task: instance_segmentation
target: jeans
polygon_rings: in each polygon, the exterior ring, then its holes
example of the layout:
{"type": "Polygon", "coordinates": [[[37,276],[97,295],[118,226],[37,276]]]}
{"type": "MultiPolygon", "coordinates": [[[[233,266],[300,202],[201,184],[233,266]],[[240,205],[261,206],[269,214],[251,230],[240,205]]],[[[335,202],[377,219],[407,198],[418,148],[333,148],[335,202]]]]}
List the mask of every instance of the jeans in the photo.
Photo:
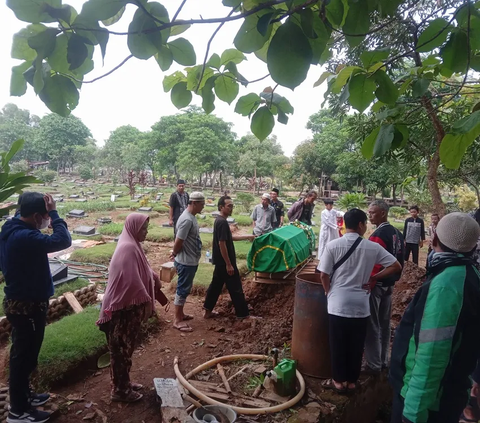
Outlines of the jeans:
{"type": "Polygon", "coordinates": [[[373,289],[370,295],[370,310],[371,314],[368,319],[366,340],[365,345],[365,355],[368,367],[375,371],[379,371],[388,365],[388,357],[391,333],[390,328],[391,306],[393,286],[385,287],[376,285],[373,289]]]}
{"type": "Polygon", "coordinates": [[[214,271],[212,281],[207,291],[204,306],[206,310],[212,311],[215,306],[225,283],[235,308],[236,316],[241,318],[246,317],[249,315],[248,305],[247,305],[244,294],[240,275],[237,267],[234,265],[234,275],[228,275],[226,266],[216,265],[214,271]]]}
{"type": "Polygon", "coordinates": [[[7,317],[12,326],[12,344],[10,352],[10,364],[9,387],[11,411],[17,414],[21,414],[30,408],[30,395],[29,380],[31,373],[35,370],[40,350],[44,337],[46,322],[46,312],[38,311],[31,315],[26,315],[8,314],[7,317]]]}
{"type": "Polygon", "coordinates": [[[410,251],[412,254],[412,258],[414,263],[418,265],[419,261],[419,244],[406,243],[405,248],[405,261],[409,261],[410,251]]]}
{"type": "Polygon", "coordinates": [[[186,299],[190,293],[192,288],[195,275],[199,265],[194,266],[184,265],[179,263],[175,261],[175,268],[176,266],[178,276],[177,283],[176,295],[174,301],[174,305],[178,306],[182,306],[186,303],[186,299]]]}
{"type": "Polygon", "coordinates": [[[356,383],[360,375],[362,359],[365,341],[367,318],[347,318],[329,314],[329,334],[332,368],[332,377],[337,382],[341,382],[356,383]]]}

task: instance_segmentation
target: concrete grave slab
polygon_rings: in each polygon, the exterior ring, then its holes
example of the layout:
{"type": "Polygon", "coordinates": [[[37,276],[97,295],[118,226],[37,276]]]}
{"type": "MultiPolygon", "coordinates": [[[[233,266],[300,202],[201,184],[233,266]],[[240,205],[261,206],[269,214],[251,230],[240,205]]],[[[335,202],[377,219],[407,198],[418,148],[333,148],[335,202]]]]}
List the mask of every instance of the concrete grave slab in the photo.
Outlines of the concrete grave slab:
{"type": "Polygon", "coordinates": [[[143,212],[150,212],[154,209],[151,207],[140,207],[138,210],[138,211],[143,212]]]}
{"type": "Polygon", "coordinates": [[[231,224],[235,223],[235,219],[230,217],[228,217],[227,220],[228,223],[231,224]]]}
{"type": "Polygon", "coordinates": [[[108,217],[102,217],[96,220],[101,224],[108,224],[112,222],[112,219],[108,217]]]}
{"type": "Polygon", "coordinates": [[[69,212],[69,215],[75,217],[85,217],[85,212],[84,210],[74,209],[69,212]]]}
{"type": "Polygon", "coordinates": [[[213,233],[213,228],[199,228],[199,232],[202,233],[213,233]]]}
{"type": "Polygon", "coordinates": [[[198,214],[196,215],[197,219],[203,220],[206,219],[206,215],[200,214],[198,214]]]}
{"type": "Polygon", "coordinates": [[[220,212],[219,211],[215,211],[211,213],[211,216],[216,218],[216,217],[220,215],[220,212]]]}
{"type": "Polygon", "coordinates": [[[76,228],[73,231],[74,234],[85,235],[83,236],[95,235],[95,227],[85,226],[80,226],[76,228]]]}
{"type": "Polygon", "coordinates": [[[76,199],[80,197],[80,196],[76,194],[73,194],[69,196],[69,198],[74,199],[76,199]]]}
{"type": "Polygon", "coordinates": [[[75,202],[87,202],[87,199],[85,198],[80,198],[75,200],[77,201],[75,202]]]}

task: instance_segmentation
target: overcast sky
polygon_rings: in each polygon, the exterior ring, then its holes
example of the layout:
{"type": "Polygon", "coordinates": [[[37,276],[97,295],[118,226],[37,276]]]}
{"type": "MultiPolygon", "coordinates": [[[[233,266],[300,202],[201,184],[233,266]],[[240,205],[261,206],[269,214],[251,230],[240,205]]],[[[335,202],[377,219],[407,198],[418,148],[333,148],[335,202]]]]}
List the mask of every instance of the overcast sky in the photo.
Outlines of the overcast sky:
{"type": "MultiPolygon", "coordinates": [[[[148,130],[161,117],[179,112],[170,102],[170,93],[164,93],[162,83],[164,75],[153,58],[147,61],[133,58],[110,76],[92,84],[84,84],[80,93],[80,102],[73,114],[80,118],[90,129],[100,146],[112,131],[119,126],[130,124],[144,131],[148,130]]],[[[318,66],[311,68],[306,81],[293,91],[287,88],[276,89],[278,93],[288,98],[295,110],[287,125],[276,123],[274,132],[287,155],[291,155],[296,146],[302,141],[310,137],[311,133],[305,127],[308,117],[319,110],[323,99],[325,86],[313,88],[314,83],[322,73],[322,69],[318,66]]],[[[4,0],[0,0],[0,107],[9,102],[29,110],[34,114],[41,116],[50,112],[29,86],[26,94],[22,97],[10,97],[9,88],[11,67],[21,62],[10,58],[11,39],[14,34],[27,24],[16,19],[12,11],[6,5],[4,0]]],[[[111,35],[103,68],[97,48],[94,58],[96,66],[94,71],[86,75],[85,79],[90,80],[108,71],[129,55],[125,36],[117,36],[111,35]]],[[[220,0],[189,0],[178,17],[182,19],[202,18],[226,16],[230,9],[223,6],[220,0]]],[[[218,24],[201,24],[191,28],[181,35],[191,41],[195,48],[198,63],[202,64],[207,42],[218,24]]],[[[235,101],[231,106],[217,99],[215,103],[216,107],[213,113],[234,125],[234,130],[240,137],[249,131],[250,121],[234,112],[235,101]]],[[[213,42],[210,51],[219,53],[233,46],[233,40],[241,22],[234,21],[224,25],[213,42]]],[[[239,65],[239,71],[250,81],[268,74],[267,66],[252,54],[247,56],[249,60],[239,65]]],[[[241,88],[239,96],[252,92],[260,93],[266,87],[275,84],[269,79],[241,88]]],[[[125,32],[136,8],[129,4],[122,20],[110,29],[125,32]]],[[[181,0],[165,0],[161,3],[166,7],[172,17],[181,0]]],[[[80,12],[84,0],[64,0],[80,12]]],[[[170,74],[183,68],[175,63],[165,74],[170,74]]],[[[195,96],[192,104],[201,105],[201,97],[195,96]]]]}

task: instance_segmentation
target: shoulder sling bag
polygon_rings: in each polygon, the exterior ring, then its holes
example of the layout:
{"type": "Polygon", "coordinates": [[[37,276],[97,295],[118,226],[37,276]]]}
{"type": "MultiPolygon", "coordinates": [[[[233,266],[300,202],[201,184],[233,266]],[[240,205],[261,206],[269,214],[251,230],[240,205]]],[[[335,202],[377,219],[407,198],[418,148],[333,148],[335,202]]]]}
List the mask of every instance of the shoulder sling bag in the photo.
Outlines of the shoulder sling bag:
{"type": "Polygon", "coordinates": [[[338,262],[334,264],[332,271],[333,272],[329,275],[331,280],[336,270],[346,262],[356,249],[363,239],[363,238],[359,236],[347,252],[338,262]]]}

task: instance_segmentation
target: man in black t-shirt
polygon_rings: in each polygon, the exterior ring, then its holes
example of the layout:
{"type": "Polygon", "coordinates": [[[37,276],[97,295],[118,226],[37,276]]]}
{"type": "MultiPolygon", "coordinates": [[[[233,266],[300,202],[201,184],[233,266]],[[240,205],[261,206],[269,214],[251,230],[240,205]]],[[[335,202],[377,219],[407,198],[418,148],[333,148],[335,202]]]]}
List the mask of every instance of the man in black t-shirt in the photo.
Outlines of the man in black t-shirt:
{"type": "Polygon", "coordinates": [[[169,210],[169,224],[174,227],[174,232],[176,235],[176,224],[180,216],[187,207],[189,202],[189,195],[185,191],[185,180],[179,179],[177,183],[177,190],[171,194],[169,202],[170,209],[169,210]]]}
{"type": "Polygon", "coordinates": [[[271,202],[270,200],[270,205],[274,208],[276,216],[276,222],[272,222],[272,227],[275,229],[280,227],[283,226],[284,218],[284,204],[278,198],[279,191],[277,188],[273,188],[270,194],[271,202]]]}
{"type": "Polygon", "coordinates": [[[215,219],[214,227],[212,253],[212,261],[215,266],[212,281],[207,291],[204,306],[205,311],[204,318],[210,318],[219,315],[213,311],[225,283],[233,303],[238,318],[245,318],[249,316],[249,312],[243,291],[241,279],[236,263],[236,258],[233,240],[253,240],[254,235],[234,236],[233,238],[227,219],[232,214],[233,208],[233,200],[228,196],[221,196],[218,202],[218,208],[220,215],[215,219]]]}

